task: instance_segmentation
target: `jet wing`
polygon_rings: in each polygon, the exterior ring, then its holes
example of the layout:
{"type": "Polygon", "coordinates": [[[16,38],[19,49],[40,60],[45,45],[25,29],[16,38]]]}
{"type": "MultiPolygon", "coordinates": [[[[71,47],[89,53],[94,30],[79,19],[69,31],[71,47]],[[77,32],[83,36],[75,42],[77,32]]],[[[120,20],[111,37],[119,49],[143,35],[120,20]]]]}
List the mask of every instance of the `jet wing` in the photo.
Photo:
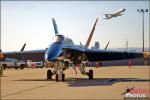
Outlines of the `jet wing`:
{"type": "Polygon", "coordinates": [[[23,51],[16,51],[12,52],[14,51],[10,52],[3,52],[4,56],[7,58],[13,58],[19,60],[26,60],[24,61],[29,60],[34,60],[32,61],[36,60],[34,61],[38,60],[36,61],[43,60],[44,60],[44,55],[46,51],[47,50],[42,49],[44,50],[37,50],[23,51]]]}
{"type": "Polygon", "coordinates": [[[104,18],[102,19],[111,19],[112,17],[113,16],[104,18]]]}
{"type": "Polygon", "coordinates": [[[115,14],[104,14],[106,17],[110,17],[114,15],[115,14]]]}
{"type": "Polygon", "coordinates": [[[106,17],[114,15],[112,14],[105,14],[106,17]]]}
{"type": "Polygon", "coordinates": [[[113,14],[105,14],[106,17],[103,19],[111,19],[113,16],[113,14]]]}
{"type": "Polygon", "coordinates": [[[121,9],[121,10],[115,13],[115,14],[119,14],[125,11],[127,9],[121,9]]]}
{"type": "Polygon", "coordinates": [[[68,47],[62,48],[68,50],[75,52],[80,52],[84,53],[88,61],[105,61],[118,60],[129,59],[140,58],[144,57],[144,54],[139,52],[127,52],[117,51],[99,50],[91,49],[80,47],[80,48],[75,46],[72,46],[68,47]]]}
{"type": "Polygon", "coordinates": [[[85,52],[86,56],[89,61],[105,61],[118,60],[129,59],[140,58],[144,57],[144,54],[139,52],[130,52],[116,51],[110,51],[106,50],[108,51],[104,50],[94,50],[89,49],[85,50],[85,52]]]}

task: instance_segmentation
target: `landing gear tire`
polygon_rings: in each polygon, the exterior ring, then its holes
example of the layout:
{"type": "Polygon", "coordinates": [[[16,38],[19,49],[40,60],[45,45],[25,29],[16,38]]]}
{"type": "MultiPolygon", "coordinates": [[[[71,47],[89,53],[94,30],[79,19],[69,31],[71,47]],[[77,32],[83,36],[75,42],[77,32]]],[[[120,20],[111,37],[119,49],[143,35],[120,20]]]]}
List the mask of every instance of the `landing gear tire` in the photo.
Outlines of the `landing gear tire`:
{"type": "Polygon", "coordinates": [[[15,69],[18,69],[18,67],[15,67],[15,69]]]}
{"type": "Polygon", "coordinates": [[[88,77],[89,75],[89,80],[92,80],[93,78],[93,70],[89,70],[88,77]]]}
{"type": "Polygon", "coordinates": [[[55,77],[56,81],[59,81],[59,78],[57,73],[55,77]]]}
{"type": "Polygon", "coordinates": [[[6,65],[2,65],[4,71],[6,69],[6,65]]]}
{"type": "Polygon", "coordinates": [[[66,81],[65,80],[65,74],[62,74],[62,82],[66,81]]]}
{"type": "Polygon", "coordinates": [[[47,79],[52,79],[52,71],[51,70],[47,70],[47,79]]]}
{"type": "Polygon", "coordinates": [[[25,67],[25,65],[21,65],[20,68],[20,69],[24,69],[25,67]]]}

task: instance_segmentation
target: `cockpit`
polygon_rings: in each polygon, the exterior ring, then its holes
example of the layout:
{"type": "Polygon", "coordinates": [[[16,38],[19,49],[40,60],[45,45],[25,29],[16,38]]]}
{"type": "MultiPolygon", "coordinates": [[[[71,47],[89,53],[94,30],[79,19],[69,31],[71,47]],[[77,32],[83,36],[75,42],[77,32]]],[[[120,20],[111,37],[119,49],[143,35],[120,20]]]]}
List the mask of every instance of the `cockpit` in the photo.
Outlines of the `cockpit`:
{"type": "Polygon", "coordinates": [[[52,40],[53,40],[54,43],[59,43],[64,41],[64,37],[61,35],[55,35],[52,40]]]}

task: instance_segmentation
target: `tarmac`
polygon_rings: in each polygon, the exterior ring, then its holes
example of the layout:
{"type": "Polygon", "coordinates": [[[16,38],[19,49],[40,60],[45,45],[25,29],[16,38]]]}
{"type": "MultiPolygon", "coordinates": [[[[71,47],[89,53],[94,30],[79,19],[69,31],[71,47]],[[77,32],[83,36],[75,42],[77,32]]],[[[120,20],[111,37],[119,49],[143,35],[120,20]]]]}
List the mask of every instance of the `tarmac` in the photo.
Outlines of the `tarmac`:
{"type": "MultiPolygon", "coordinates": [[[[32,99],[85,99],[124,99],[125,95],[120,95],[125,92],[127,88],[131,88],[133,87],[136,89],[142,89],[149,90],[150,83],[150,79],[149,75],[150,71],[150,67],[148,66],[133,66],[130,68],[127,66],[111,66],[109,67],[101,67],[97,68],[91,67],[87,67],[86,70],[93,69],[94,73],[94,79],[92,80],[88,80],[88,77],[83,75],[80,73],[78,67],[77,70],[77,74],[78,72],[77,76],[75,72],[72,68],[67,69],[65,72],[66,78],[65,82],[56,82],[54,78],[51,80],[46,80],[46,75],[48,68],[26,69],[28,68],[26,68],[22,70],[8,69],[4,70],[4,75],[1,79],[1,99],[32,99]]],[[[146,94],[146,97],[150,97],[149,94],[146,94]]]]}

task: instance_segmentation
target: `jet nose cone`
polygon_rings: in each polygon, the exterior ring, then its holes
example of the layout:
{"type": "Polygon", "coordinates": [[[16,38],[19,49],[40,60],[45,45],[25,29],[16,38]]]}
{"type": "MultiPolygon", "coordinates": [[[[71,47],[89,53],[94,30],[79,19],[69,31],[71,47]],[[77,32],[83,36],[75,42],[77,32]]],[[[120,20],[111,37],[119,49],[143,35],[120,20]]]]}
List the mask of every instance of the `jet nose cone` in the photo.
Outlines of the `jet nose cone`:
{"type": "Polygon", "coordinates": [[[46,62],[48,63],[49,62],[48,59],[48,54],[46,52],[44,57],[46,62]]]}
{"type": "Polygon", "coordinates": [[[47,62],[52,61],[56,61],[58,57],[59,57],[61,52],[62,52],[61,49],[61,45],[57,44],[52,44],[47,50],[45,56],[45,61],[47,62]]]}

